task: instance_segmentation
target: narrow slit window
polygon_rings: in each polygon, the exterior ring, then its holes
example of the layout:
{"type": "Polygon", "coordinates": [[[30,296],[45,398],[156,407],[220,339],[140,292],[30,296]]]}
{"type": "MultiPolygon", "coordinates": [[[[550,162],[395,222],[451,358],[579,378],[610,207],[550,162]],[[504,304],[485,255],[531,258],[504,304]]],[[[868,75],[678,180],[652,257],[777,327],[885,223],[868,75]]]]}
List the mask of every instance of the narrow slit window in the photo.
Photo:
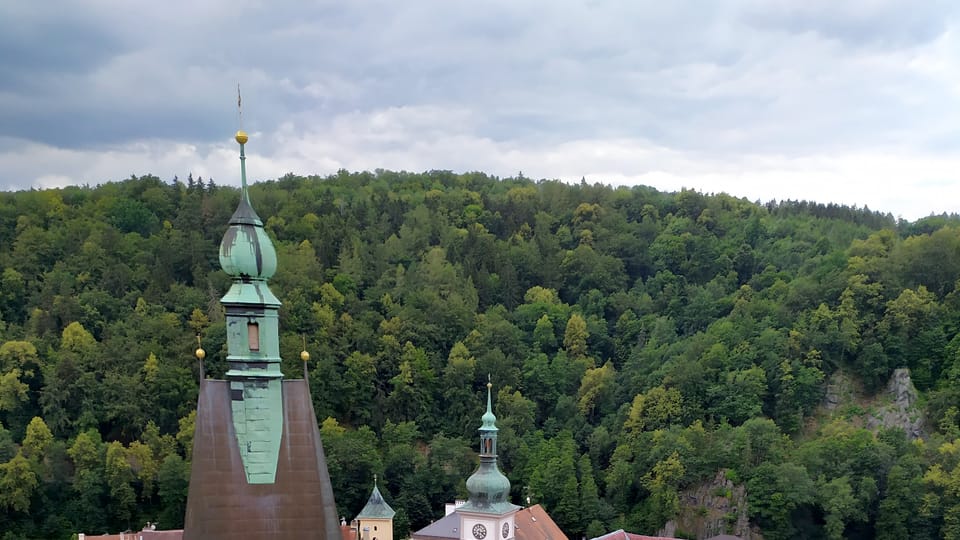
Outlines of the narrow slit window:
{"type": "Polygon", "coordinates": [[[253,352],[258,352],[260,349],[260,344],[259,325],[256,323],[248,323],[248,340],[249,350],[253,352]]]}

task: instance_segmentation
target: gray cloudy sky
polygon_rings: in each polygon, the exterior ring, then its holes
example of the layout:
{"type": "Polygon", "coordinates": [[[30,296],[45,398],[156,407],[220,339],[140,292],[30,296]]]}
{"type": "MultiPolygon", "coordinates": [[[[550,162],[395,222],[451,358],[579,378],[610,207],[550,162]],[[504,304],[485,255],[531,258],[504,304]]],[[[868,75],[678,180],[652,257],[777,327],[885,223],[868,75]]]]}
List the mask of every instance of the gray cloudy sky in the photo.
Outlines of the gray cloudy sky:
{"type": "Polygon", "coordinates": [[[243,86],[244,128],[251,133],[248,165],[254,179],[276,178],[286,173],[327,174],[339,169],[478,170],[496,174],[650,185],[667,191],[687,187],[763,200],[791,198],[864,205],[910,219],[960,208],[960,3],[950,0],[605,0],[437,1],[173,0],[146,2],[122,0],[0,1],[0,189],[12,189],[110,181],[150,172],[166,179],[191,173],[223,183],[239,183],[235,143],[237,81],[243,86]]]}

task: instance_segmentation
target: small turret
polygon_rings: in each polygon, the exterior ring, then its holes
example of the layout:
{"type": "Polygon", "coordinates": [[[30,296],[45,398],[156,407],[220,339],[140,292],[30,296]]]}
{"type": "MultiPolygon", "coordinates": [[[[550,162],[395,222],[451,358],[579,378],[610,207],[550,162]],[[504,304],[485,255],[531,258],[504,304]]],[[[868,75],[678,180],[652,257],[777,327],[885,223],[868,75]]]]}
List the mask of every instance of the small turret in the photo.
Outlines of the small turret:
{"type": "Polygon", "coordinates": [[[375,475],[374,480],[374,487],[368,502],[356,517],[359,527],[364,531],[372,531],[370,540],[393,540],[393,519],[395,512],[386,502],[378,488],[375,475]]]}

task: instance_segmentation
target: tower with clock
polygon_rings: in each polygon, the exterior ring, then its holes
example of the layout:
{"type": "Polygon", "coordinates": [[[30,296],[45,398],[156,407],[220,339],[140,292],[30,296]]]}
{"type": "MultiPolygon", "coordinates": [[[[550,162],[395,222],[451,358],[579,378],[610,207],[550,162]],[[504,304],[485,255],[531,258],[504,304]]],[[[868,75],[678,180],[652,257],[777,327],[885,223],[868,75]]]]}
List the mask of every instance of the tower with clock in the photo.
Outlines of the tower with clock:
{"type": "Polygon", "coordinates": [[[460,540],[513,540],[515,536],[515,514],[521,508],[509,502],[510,482],[497,466],[497,435],[496,418],[492,411],[491,391],[492,383],[487,383],[487,409],[482,418],[482,424],[478,431],[480,435],[480,463],[478,469],[468,478],[466,485],[469,495],[468,501],[456,510],[460,518],[460,540]]]}

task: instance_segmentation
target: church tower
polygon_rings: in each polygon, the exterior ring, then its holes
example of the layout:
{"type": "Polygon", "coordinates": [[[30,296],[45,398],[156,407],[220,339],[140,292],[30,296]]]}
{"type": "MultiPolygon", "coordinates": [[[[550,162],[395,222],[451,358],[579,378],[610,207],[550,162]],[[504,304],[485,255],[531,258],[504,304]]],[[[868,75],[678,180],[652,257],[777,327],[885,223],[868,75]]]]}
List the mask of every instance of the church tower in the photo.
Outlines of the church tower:
{"type": "MultiPolygon", "coordinates": [[[[333,493],[307,380],[284,380],[280,368],[278,313],[280,302],[266,283],[278,268],[275,249],[251,203],[246,177],[244,148],[249,136],[241,130],[234,137],[240,148],[241,174],[241,198],[220,244],[220,265],[233,281],[221,300],[226,318],[229,369],[224,380],[201,379],[183,540],[209,540],[255,538],[262,540],[311,539],[339,540],[340,535],[333,493]]],[[[199,348],[196,355],[202,360],[205,353],[199,348]]],[[[300,356],[308,360],[306,350],[300,356]]]]}
{"type": "Polygon", "coordinates": [[[386,502],[378,488],[375,476],[373,490],[367,503],[356,517],[358,531],[362,540],[367,534],[370,540],[393,540],[393,519],[395,512],[386,502]]]}
{"type": "Polygon", "coordinates": [[[220,245],[219,259],[222,268],[233,280],[230,290],[221,299],[226,319],[229,370],[226,375],[230,388],[230,405],[240,455],[247,481],[252,484],[271,484],[275,481],[278,456],[283,427],[283,403],[282,399],[278,328],[278,311],[281,303],[270,290],[267,281],[275,273],[277,265],[276,251],[265,231],[261,220],[251,205],[246,179],[244,146],[247,140],[246,134],[240,131],[235,137],[240,146],[241,174],[241,197],[220,245]]]}
{"type": "Polygon", "coordinates": [[[482,424],[478,431],[480,435],[480,463],[478,469],[468,478],[466,485],[469,495],[468,501],[456,510],[460,517],[460,540],[513,540],[515,536],[515,514],[521,508],[509,502],[510,483],[497,466],[497,437],[498,429],[495,424],[496,418],[492,411],[491,393],[492,385],[489,381],[487,387],[487,408],[482,418],[482,424]]]}

